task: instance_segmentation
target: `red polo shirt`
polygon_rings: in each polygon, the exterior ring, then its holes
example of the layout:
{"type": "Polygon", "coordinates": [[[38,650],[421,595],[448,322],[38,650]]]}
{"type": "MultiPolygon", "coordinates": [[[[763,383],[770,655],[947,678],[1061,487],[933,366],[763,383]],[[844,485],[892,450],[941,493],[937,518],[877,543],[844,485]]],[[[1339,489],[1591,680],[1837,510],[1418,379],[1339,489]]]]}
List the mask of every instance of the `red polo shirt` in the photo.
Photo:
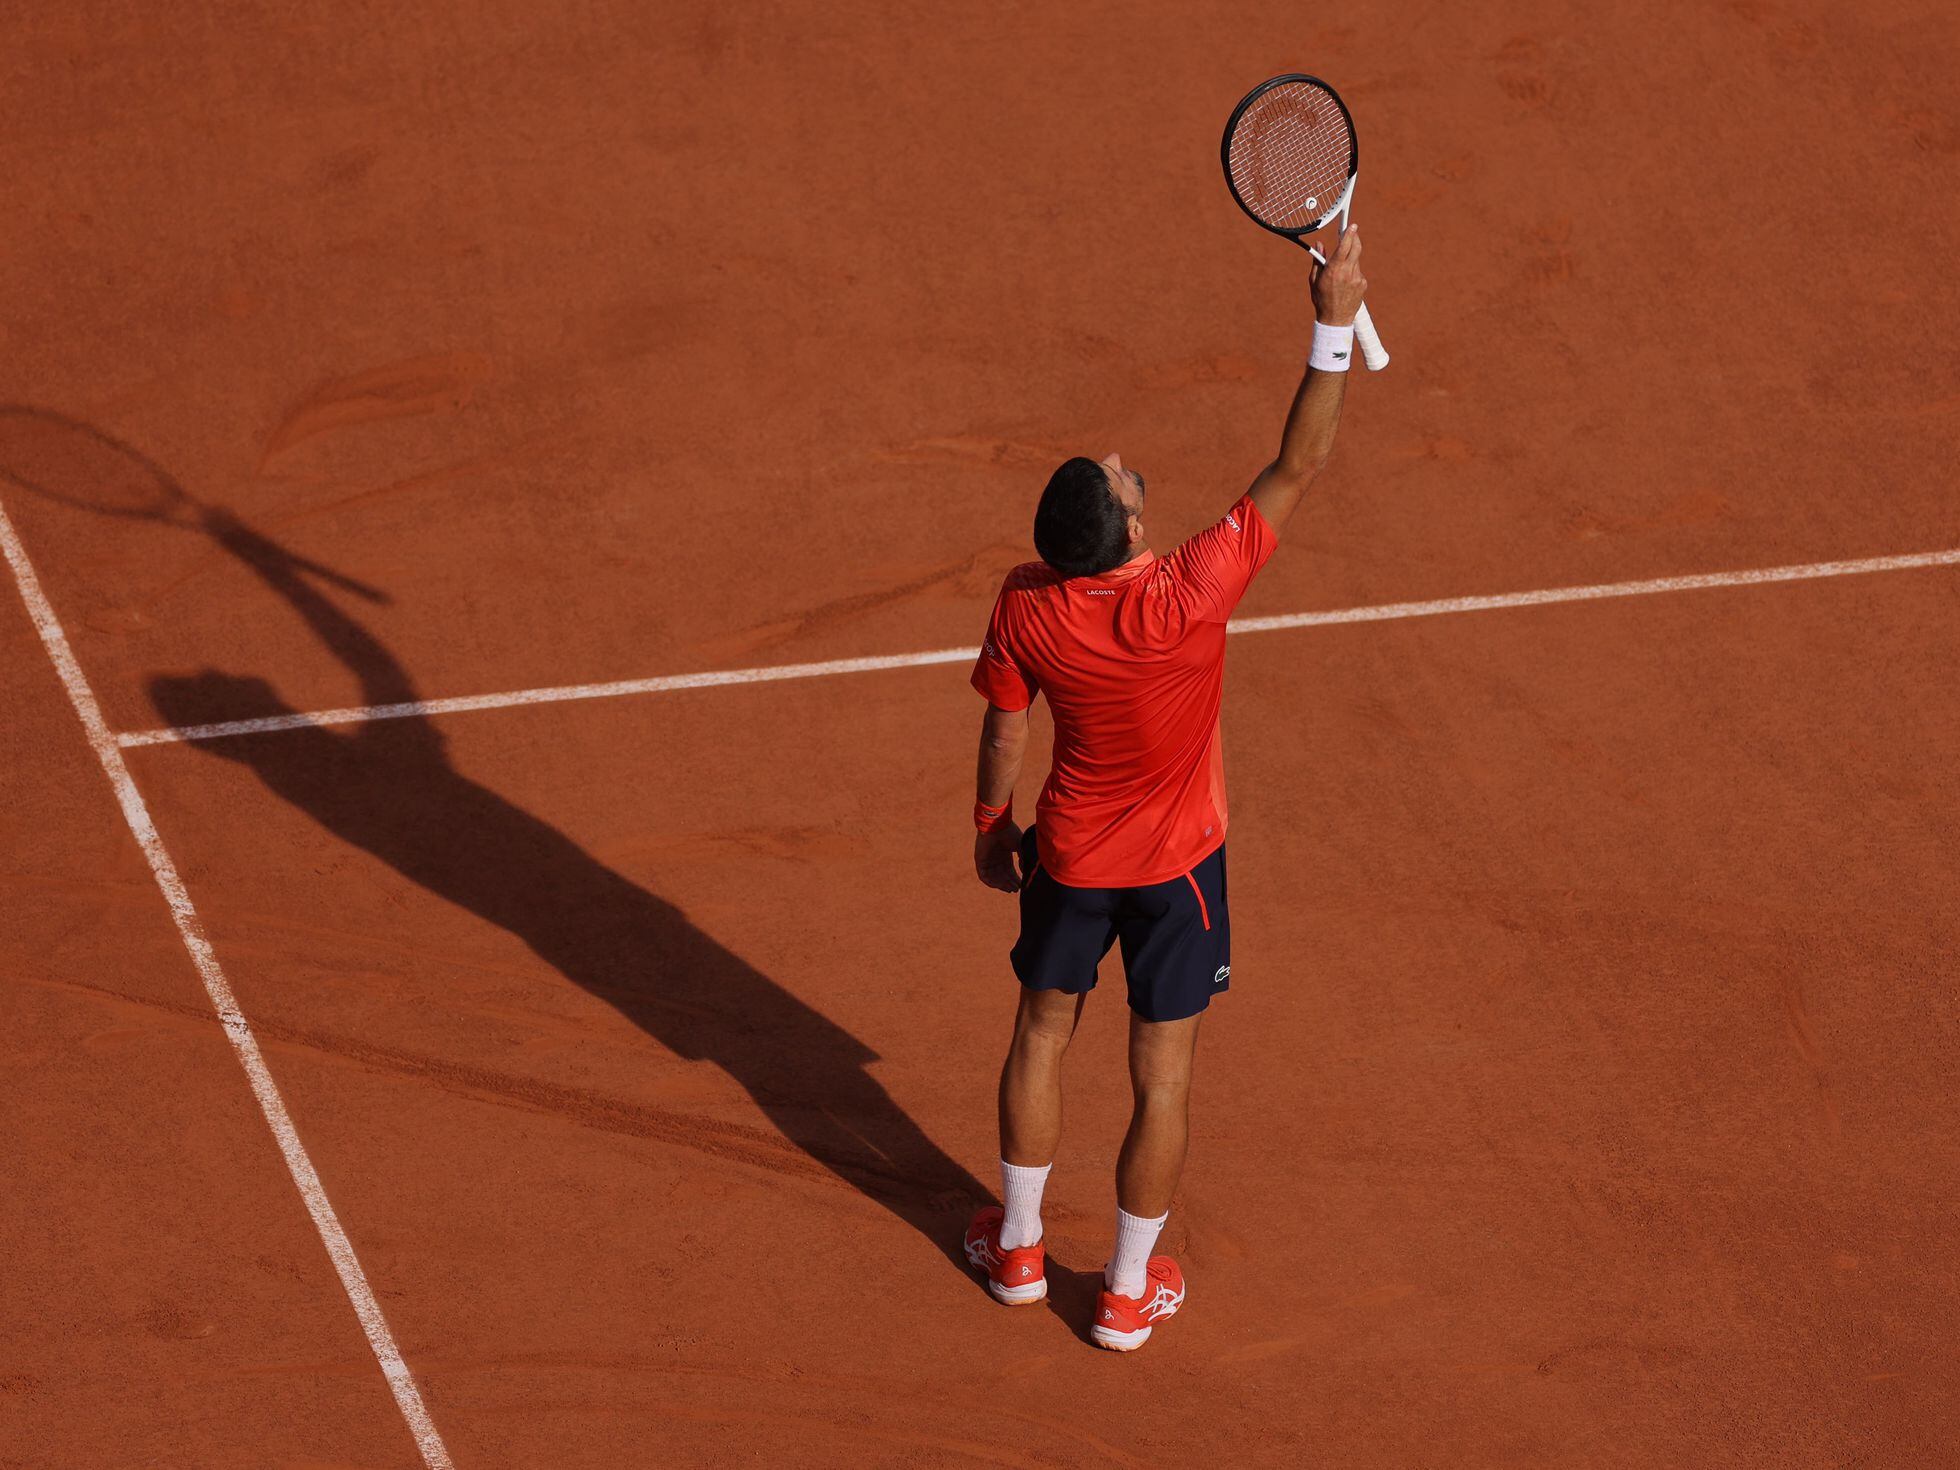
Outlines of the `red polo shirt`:
{"type": "Polygon", "coordinates": [[[1228,821],[1219,726],[1226,620],[1277,545],[1277,536],[1247,495],[1213,525],[1159,560],[1148,552],[1100,576],[1064,578],[1042,562],[1025,563],[1007,574],[971,682],[996,708],[1026,709],[1038,691],[1048,698],[1055,729],[1053,765],[1038,802],[1037,821],[1043,866],[1065,885],[1098,888],[1131,887],[1171,880],[1190,871],[1224,841],[1228,821]]]}

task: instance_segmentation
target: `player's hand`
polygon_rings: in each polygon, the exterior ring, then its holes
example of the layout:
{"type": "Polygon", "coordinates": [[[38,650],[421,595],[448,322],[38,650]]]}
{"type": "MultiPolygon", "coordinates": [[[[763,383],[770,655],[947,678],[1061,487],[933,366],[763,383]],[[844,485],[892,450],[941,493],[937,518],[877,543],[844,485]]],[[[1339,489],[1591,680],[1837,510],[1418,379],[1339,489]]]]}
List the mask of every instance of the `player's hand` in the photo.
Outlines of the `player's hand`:
{"type": "Polygon", "coordinates": [[[1367,284],[1360,270],[1361,243],[1357,226],[1351,225],[1344,229],[1333,253],[1323,268],[1316,263],[1311,279],[1311,290],[1317,321],[1330,326],[1347,326],[1353,323],[1362,303],[1367,284]]]}
{"type": "Polygon", "coordinates": [[[1009,893],[1017,893],[1022,885],[1016,860],[1023,829],[1009,822],[991,832],[976,833],[974,856],[976,870],[980,880],[988,886],[1009,893]]]}

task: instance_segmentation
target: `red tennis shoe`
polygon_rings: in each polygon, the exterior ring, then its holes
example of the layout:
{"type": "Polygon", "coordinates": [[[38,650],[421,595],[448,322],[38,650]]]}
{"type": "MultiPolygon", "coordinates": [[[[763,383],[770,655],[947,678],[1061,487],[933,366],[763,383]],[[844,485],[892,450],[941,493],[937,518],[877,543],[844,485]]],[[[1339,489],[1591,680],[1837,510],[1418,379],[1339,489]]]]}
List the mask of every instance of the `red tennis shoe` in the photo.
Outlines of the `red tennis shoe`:
{"type": "Polygon", "coordinates": [[[1149,1339],[1154,1324],[1177,1313],[1186,1296],[1185,1282],[1178,1264],[1167,1256],[1154,1256],[1147,1262],[1145,1292],[1139,1297],[1124,1297],[1106,1289],[1099,1294],[1096,1317],[1091,1336],[1097,1346],[1116,1351],[1133,1351],[1149,1339]]]}
{"type": "Polygon", "coordinates": [[[965,1238],[965,1251],[969,1261],[986,1275],[989,1290],[996,1300],[1009,1306],[1031,1304],[1044,1299],[1048,1291],[1045,1276],[1045,1251],[1041,1244],[1004,1250],[1000,1245],[1000,1231],[1005,1213],[999,1206],[989,1206],[978,1211],[968,1228],[965,1238]]]}

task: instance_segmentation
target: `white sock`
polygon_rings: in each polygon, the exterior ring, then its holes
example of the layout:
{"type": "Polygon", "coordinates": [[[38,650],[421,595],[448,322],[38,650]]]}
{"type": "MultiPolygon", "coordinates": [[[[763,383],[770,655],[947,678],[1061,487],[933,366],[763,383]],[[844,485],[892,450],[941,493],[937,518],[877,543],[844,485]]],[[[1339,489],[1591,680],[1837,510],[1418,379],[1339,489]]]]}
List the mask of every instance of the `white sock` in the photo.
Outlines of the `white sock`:
{"type": "Polygon", "coordinates": [[[1003,1250],[1035,1245],[1042,1239],[1040,1204],[1052,1164],[1038,1167],[1016,1166],[1002,1160],[1004,1213],[1000,1241],[1003,1250]]]}
{"type": "Polygon", "coordinates": [[[1137,1298],[1141,1296],[1147,1281],[1146,1269],[1151,1252],[1168,1217],[1168,1213],[1153,1220],[1128,1214],[1119,1207],[1117,1214],[1117,1230],[1115,1247],[1105,1271],[1107,1288],[1119,1296],[1137,1298]]]}

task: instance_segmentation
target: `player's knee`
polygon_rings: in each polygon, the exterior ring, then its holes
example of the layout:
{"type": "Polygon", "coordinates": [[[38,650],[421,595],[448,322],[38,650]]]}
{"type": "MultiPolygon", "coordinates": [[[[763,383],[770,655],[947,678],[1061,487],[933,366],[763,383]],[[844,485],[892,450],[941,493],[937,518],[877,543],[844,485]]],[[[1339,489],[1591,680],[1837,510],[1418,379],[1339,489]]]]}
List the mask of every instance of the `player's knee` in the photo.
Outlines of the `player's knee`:
{"type": "Polygon", "coordinates": [[[1131,1076],[1134,1099],[1139,1108],[1183,1107],[1190,1092],[1191,1070],[1189,1057],[1146,1055],[1133,1056],[1131,1060],[1131,1076]]]}
{"type": "Polygon", "coordinates": [[[1074,1030],[1080,998],[1057,991],[1026,991],[1016,1019],[1015,1044],[1024,1048],[1051,1050],[1066,1048],[1074,1030]]]}

